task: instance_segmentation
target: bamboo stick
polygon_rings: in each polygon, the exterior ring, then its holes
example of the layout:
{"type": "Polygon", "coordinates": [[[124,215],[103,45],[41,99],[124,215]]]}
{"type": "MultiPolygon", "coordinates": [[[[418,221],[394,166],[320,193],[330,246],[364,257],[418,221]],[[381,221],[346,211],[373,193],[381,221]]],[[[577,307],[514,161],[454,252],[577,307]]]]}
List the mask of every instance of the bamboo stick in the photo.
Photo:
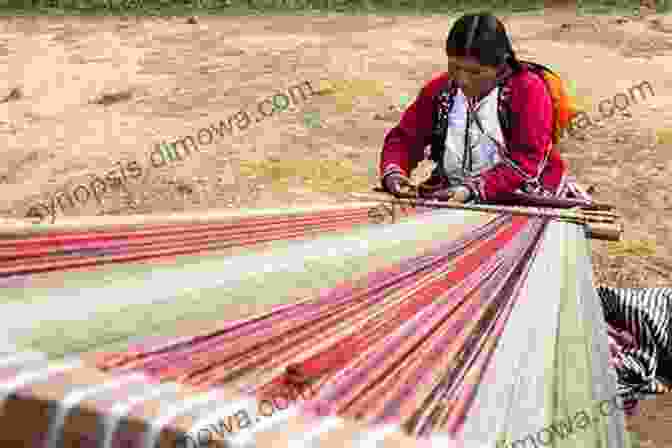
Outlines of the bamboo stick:
{"type": "Polygon", "coordinates": [[[318,213],[332,211],[340,211],[369,208],[377,206],[379,202],[365,202],[338,204],[325,204],[312,206],[280,209],[210,210],[200,213],[187,212],[156,215],[100,216],[88,216],[64,219],[60,219],[54,224],[32,222],[28,220],[21,221],[13,220],[0,221],[0,238],[16,238],[22,236],[63,232],[85,232],[105,230],[126,229],[142,229],[148,226],[228,223],[240,219],[251,218],[293,216],[309,213],[318,213]]]}
{"type": "MultiPolygon", "coordinates": [[[[605,211],[612,210],[614,207],[610,204],[596,202],[579,199],[551,197],[541,197],[525,193],[517,192],[513,194],[508,204],[498,204],[502,205],[536,207],[547,207],[559,209],[567,209],[579,207],[584,210],[605,211]]],[[[407,187],[402,191],[410,198],[422,200],[429,200],[418,195],[418,187],[407,187]]],[[[388,192],[379,187],[373,187],[372,192],[381,193],[389,194],[388,192]]]]}
{"type": "Polygon", "coordinates": [[[623,231],[623,226],[615,223],[610,225],[601,224],[593,223],[586,223],[586,236],[591,239],[596,239],[610,241],[620,241],[623,231]]]}
{"type": "Polygon", "coordinates": [[[506,213],[518,215],[554,218],[579,223],[591,222],[604,223],[611,223],[615,221],[616,216],[588,214],[583,212],[572,211],[571,209],[545,209],[530,207],[502,206],[498,205],[482,205],[466,204],[447,201],[429,200],[421,200],[401,198],[393,198],[388,195],[380,196],[376,196],[366,193],[351,193],[352,196],[363,199],[374,200],[396,204],[413,206],[468,210],[493,213],[506,213]]]}
{"type": "MultiPolygon", "coordinates": [[[[591,239],[597,239],[611,241],[619,241],[623,232],[623,225],[618,214],[611,212],[596,210],[584,210],[579,208],[567,209],[543,209],[531,207],[498,206],[492,205],[474,205],[451,202],[392,198],[386,194],[378,201],[404,206],[419,206],[441,208],[471,210],[493,213],[508,213],[516,215],[547,217],[586,226],[586,236],[591,239]]],[[[352,193],[354,197],[373,199],[372,194],[352,193]]]]}
{"type": "Polygon", "coordinates": [[[570,209],[570,210],[581,213],[585,215],[589,215],[609,217],[618,218],[622,218],[622,215],[609,211],[594,210],[590,210],[578,208],[573,208],[575,209],[570,209]]]}

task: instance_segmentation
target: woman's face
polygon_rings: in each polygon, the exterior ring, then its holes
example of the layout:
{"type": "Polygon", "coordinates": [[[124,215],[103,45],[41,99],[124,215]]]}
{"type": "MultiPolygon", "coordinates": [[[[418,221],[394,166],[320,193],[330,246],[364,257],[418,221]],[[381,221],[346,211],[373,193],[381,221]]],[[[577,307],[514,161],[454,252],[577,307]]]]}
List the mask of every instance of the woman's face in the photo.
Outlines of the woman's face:
{"type": "Polygon", "coordinates": [[[496,78],[497,70],[493,67],[481,65],[478,60],[472,57],[464,57],[448,56],[448,71],[452,79],[454,79],[464,94],[470,97],[476,97],[485,92],[486,89],[492,85],[496,78]]]}

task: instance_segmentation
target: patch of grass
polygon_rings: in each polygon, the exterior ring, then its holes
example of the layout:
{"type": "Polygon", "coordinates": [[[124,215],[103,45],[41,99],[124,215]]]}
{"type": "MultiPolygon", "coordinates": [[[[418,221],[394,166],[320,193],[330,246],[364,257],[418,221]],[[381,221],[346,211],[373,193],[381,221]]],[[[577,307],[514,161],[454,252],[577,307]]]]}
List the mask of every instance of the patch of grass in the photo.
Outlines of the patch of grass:
{"type": "Polygon", "coordinates": [[[621,241],[607,244],[607,251],[609,256],[616,257],[621,256],[625,257],[633,255],[636,256],[650,256],[655,255],[656,249],[656,245],[654,241],[650,240],[621,240],[621,241]]]}
{"type": "MultiPolygon", "coordinates": [[[[457,15],[475,11],[490,10],[497,14],[522,14],[543,12],[544,0],[509,0],[505,2],[494,0],[454,0],[450,1],[432,0],[412,1],[406,0],[326,0],[284,0],[185,0],[181,1],[165,0],[0,0],[0,14],[19,16],[50,15],[127,15],[160,16],[218,15],[233,16],[268,15],[345,15],[374,14],[379,16],[392,15],[419,15],[423,16],[432,14],[457,15]]],[[[639,5],[627,0],[587,0],[578,2],[578,11],[583,14],[605,14],[630,13],[638,9],[639,5]]],[[[672,0],[658,0],[658,12],[669,11],[672,0]]]]}
{"type": "Polygon", "coordinates": [[[323,96],[333,96],[336,102],[337,110],[342,113],[346,113],[351,111],[357,97],[366,96],[380,96],[384,95],[385,89],[383,83],[377,80],[355,79],[347,80],[327,79],[325,80],[320,80],[316,95],[323,96]]]}
{"type": "Polygon", "coordinates": [[[575,95],[575,103],[578,111],[582,111],[587,113],[593,110],[593,102],[591,97],[583,95],[575,95]]]}
{"type": "Polygon", "coordinates": [[[666,128],[662,129],[658,129],[656,132],[656,144],[663,145],[665,145],[672,144],[672,129],[666,128]]]}
{"type": "Polygon", "coordinates": [[[290,182],[297,181],[307,189],[318,192],[333,193],[346,193],[354,191],[365,191],[371,184],[365,172],[358,176],[355,164],[350,159],[331,160],[304,158],[305,159],[267,159],[263,161],[240,161],[240,175],[253,179],[253,182],[267,182],[271,184],[271,188],[285,190],[290,182]]]}
{"type": "MultiPolygon", "coordinates": [[[[579,12],[588,15],[628,15],[637,12],[640,8],[640,2],[634,2],[630,0],[586,0],[582,1],[578,1],[579,12]]],[[[657,12],[662,13],[669,12],[672,6],[672,1],[668,0],[656,0],[657,12]]]]}

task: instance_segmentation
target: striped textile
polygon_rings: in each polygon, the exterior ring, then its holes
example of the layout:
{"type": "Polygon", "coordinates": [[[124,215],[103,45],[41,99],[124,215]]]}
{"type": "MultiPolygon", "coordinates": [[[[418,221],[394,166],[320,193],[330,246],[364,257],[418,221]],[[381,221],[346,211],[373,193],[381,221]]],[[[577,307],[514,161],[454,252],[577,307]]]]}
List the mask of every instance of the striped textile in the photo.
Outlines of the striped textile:
{"type": "Polygon", "coordinates": [[[272,414],[259,403],[235,391],[219,388],[200,393],[189,390],[174,383],[159,383],[141,374],[105,376],[76,359],[57,363],[27,363],[28,357],[15,356],[10,361],[0,357],[0,365],[5,364],[19,369],[21,373],[10,382],[0,382],[0,390],[12,392],[2,396],[0,418],[2,447],[61,448],[224,448],[235,446],[267,446],[293,448],[314,446],[360,448],[370,447],[372,442],[382,447],[414,448],[418,446],[417,440],[404,435],[395,427],[369,427],[335,417],[309,418],[297,413],[298,403],[277,405],[272,414]],[[260,423],[255,416],[266,415],[260,423]]]}
{"type": "MultiPolygon", "coordinates": [[[[132,272],[112,263],[90,272],[63,271],[63,287],[21,295],[18,289],[7,289],[16,299],[0,308],[0,318],[19,354],[0,357],[0,389],[4,398],[0,421],[0,442],[48,448],[92,446],[114,448],[186,446],[185,436],[196,438],[203,427],[219,433],[213,446],[230,446],[225,439],[241,446],[316,447],[524,447],[537,445],[542,429],[616,394],[616,378],[610,369],[605,320],[593,285],[588,243],[582,226],[548,219],[435,209],[388,225],[366,224],[295,240],[271,242],[264,250],[247,250],[227,255],[188,256],[171,262],[136,265],[132,272]],[[292,386],[308,388],[312,394],[272,418],[261,417],[261,402],[292,386]],[[244,405],[251,423],[233,434],[221,428],[244,405]]],[[[593,421],[580,432],[555,435],[581,448],[629,448],[622,413],[593,421]]]]}
{"type": "Polygon", "coordinates": [[[398,266],[370,274],[358,287],[335,288],[332,295],[292,306],[263,319],[256,319],[210,335],[202,335],[156,352],[134,353],[132,357],[105,356],[100,366],[142,370],[161,379],[171,379],[197,387],[212,387],[252,369],[273,372],[292,364],[304,374],[321,380],[338,401],[325,397],[326,412],[345,415],[370,414],[378,424],[410,419],[424,400],[430,403],[455,399],[469,401],[470,388],[451,393],[455,380],[441,379],[441,375],[473,375],[475,380],[493,351],[516,295],[509,284],[516,271],[526,268],[543,223],[515,216],[500,219],[469,235],[471,240],[449,242],[443,247],[398,266]],[[373,380],[374,371],[395,382],[381,382],[383,390],[403,383],[408,391],[385,397],[376,387],[367,390],[370,400],[361,393],[373,380]],[[431,381],[434,389],[427,387],[425,398],[415,397],[413,406],[404,402],[412,387],[419,396],[419,385],[431,381]],[[352,396],[358,396],[359,406],[347,412],[339,403],[352,396]],[[354,384],[353,379],[369,372],[366,383],[354,384]],[[443,373],[432,378],[416,374],[433,370],[443,373]],[[352,371],[347,378],[339,378],[344,371],[352,371]],[[394,410],[377,408],[383,405],[394,410]],[[427,346],[418,348],[421,341],[427,346]]]}
{"type": "Polygon", "coordinates": [[[339,231],[323,232],[290,240],[283,239],[247,247],[238,246],[224,253],[191,254],[154,259],[152,263],[106,263],[93,270],[67,270],[51,273],[58,282],[51,282],[48,288],[39,287],[43,275],[29,275],[31,288],[19,287],[5,288],[0,299],[0,328],[5,328],[14,343],[23,349],[35,349],[46,353],[53,359],[94,350],[127,349],[130,340],[146,342],[171,340],[177,334],[193,335],[198,326],[191,324],[192,331],[184,328],[191,322],[199,322],[202,328],[211,328],[227,317],[257,313],[273,305],[290,304],[304,297],[348,281],[390,263],[400,261],[415,251],[429,250],[434,244],[434,237],[448,239],[457,234],[468,232],[492,219],[492,215],[473,213],[445,214],[438,218],[438,225],[429,233],[417,232],[417,223],[404,220],[392,226],[355,223],[339,231]],[[271,284],[273,293],[260,295],[258,291],[267,291],[271,284]]]}
{"type": "Polygon", "coordinates": [[[672,288],[663,287],[655,288],[616,288],[601,286],[597,288],[609,327],[609,339],[613,365],[619,376],[619,391],[624,395],[637,396],[667,392],[672,384],[672,288]]]}
{"type": "MultiPolygon", "coordinates": [[[[112,263],[124,263],[239,247],[247,247],[269,242],[308,237],[327,232],[342,231],[371,222],[370,212],[375,203],[357,203],[339,206],[287,209],[248,210],[235,213],[220,213],[211,217],[206,214],[202,217],[183,215],[170,216],[173,225],[140,216],[130,220],[122,216],[117,225],[114,219],[107,218],[106,226],[84,219],[80,222],[63,220],[56,226],[45,224],[0,227],[0,279],[43,272],[99,266],[112,263]]],[[[403,208],[402,216],[413,215],[427,210],[422,208],[403,208]]]]}

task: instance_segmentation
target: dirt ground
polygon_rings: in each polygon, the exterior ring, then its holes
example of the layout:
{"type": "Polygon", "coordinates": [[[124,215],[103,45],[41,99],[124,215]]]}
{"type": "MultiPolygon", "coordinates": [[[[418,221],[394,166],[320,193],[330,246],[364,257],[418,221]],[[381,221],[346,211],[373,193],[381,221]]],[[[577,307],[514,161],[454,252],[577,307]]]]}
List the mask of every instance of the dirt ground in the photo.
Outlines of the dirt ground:
{"type": "MultiPolygon", "coordinates": [[[[384,134],[399,119],[398,100],[403,95],[415,96],[422,84],[444,69],[443,45],[451,18],[437,15],[429,17],[337,16],[311,17],[202,17],[192,24],[181,18],[3,18],[0,32],[0,116],[3,161],[0,167],[0,217],[22,218],[37,201],[47,201],[55,193],[72,189],[133,160],[144,170],[117,191],[109,190],[98,205],[94,199],[58,211],[56,215],[129,214],[230,207],[255,207],[332,202],[346,199],[349,191],[361,191],[375,182],[377,158],[384,134]],[[377,81],[383,85],[382,94],[354,97],[352,110],[340,106],[337,96],[314,96],[228,137],[221,138],[184,160],[160,168],[150,167],[149,154],[156,143],[194,135],[244,108],[254,113],[258,102],[308,80],[314,86],[332,79],[377,81]],[[304,124],[305,114],[319,115],[318,126],[304,124]]],[[[647,80],[656,95],[632,101],[629,107],[563,143],[561,149],[581,183],[595,186],[597,199],[614,203],[625,218],[626,232],[622,243],[592,243],[597,281],[619,286],[658,286],[671,284],[672,266],[672,197],[665,178],[672,168],[672,131],[665,131],[671,113],[672,85],[664,66],[672,60],[672,21],[664,16],[627,17],[613,16],[586,17],[550,12],[505,18],[520,57],[549,64],[574,83],[580,101],[591,116],[599,116],[598,103],[647,80]]],[[[645,402],[641,414],[631,421],[646,447],[672,444],[672,395],[645,402]]]]}

